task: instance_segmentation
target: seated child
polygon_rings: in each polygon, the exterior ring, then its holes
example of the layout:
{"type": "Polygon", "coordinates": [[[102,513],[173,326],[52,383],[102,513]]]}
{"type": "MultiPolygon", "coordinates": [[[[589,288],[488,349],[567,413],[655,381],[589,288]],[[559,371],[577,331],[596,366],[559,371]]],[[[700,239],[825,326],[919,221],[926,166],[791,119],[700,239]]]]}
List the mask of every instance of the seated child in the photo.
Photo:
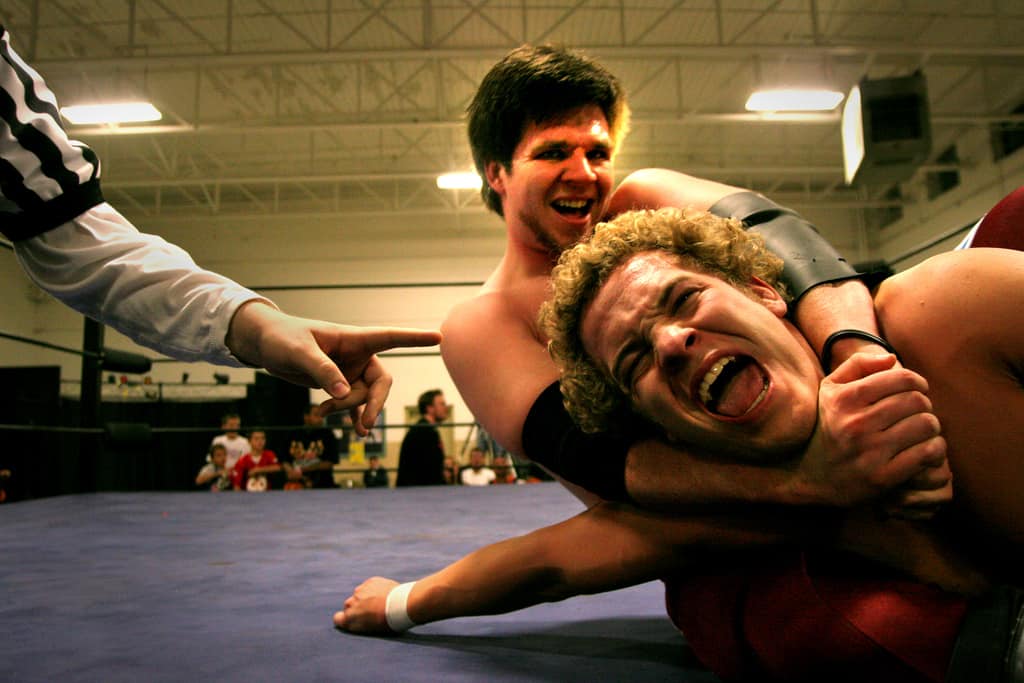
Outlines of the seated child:
{"type": "Polygon", "coordinates": [[[251,445],[251,451],[240,458],[232,470],[232,483],[235,490],[264,491],[271,487],[267,475],[282,471],[276,455],[272,450],[265,449],[266,441],[266,433],[262,430],[255,430],[250,433],[249,441],[251,445]]]}
{"type": "Polygon", "coordinates": [[[214,444],[210,448],[206,463],[201,469],[197,475],[195,482],[197,486],[208,487],[212,492],[230,490],[232,485],[229,471],[226,466],[227,456],[227,449],[222,444],[214,444]]]}
{"type": "Polygon", "coordinates": [[[240,434],[241,418],[237,413],[228,413],[221,418],[221,426],[223,433],[213,438],[211,445],[219,444],[225,447],[227,455],[226,467],[230,470],[244,454],[250,451],[251,446],[248,440],[240,434]]]}
{"type": "Polygon", "coordinates": [[[517,476],[516,471],[508,455],[500,454],[494,456],[493,467],[495,478],[491,483],[494,484],[514,484],[522,482],[517,476]]]}
{"type": "Polygon", "coordinates": [[[287,482],[284,489],[291,490],[314,487],[321,472],[328,471],[333,468],[333,463],[320,457],[325,449],[322,441],[311,441],[308,446],[301,440],[293,439],[290,445],[288,458],[281,463],[286,474],[287,482]]]}

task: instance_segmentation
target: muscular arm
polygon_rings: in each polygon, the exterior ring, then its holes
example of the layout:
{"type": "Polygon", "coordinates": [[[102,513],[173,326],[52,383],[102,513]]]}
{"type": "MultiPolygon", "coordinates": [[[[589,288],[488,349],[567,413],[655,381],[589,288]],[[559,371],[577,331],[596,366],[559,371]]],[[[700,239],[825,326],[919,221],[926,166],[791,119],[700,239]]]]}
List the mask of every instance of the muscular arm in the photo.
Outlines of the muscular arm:
{"type": "Polygon", "coordinates": [[[547,278],[538,278],[526,284],[525,290],[509,294],[485,293],[454,308],[443,325],[441,351],[446,367],[473,415],[499,444],[516,455],[525,456],[522,438],[522,427],[533,403],[546,387],[557,380],[558,373],[537,330],[534,319],[537,309],[547,294],[547,278]]]}
{"type": "MultiPolygon", "coordinates": [[[[408,614],[418,624],[456,617],[508,612],[543,602],[559,601],[575,595],[607,591],[651,580],[691,565],[695,558],[706,559],[708,551],[736,549],[780,541],[782,527],[791,534],[803,532],[822,518],[779,511],[782,516],[751,514],[744,519],[717,517],[668,518],[625,505],[602,503],[567,521],[477,550],[441,571],[417,581],[408,598],[408,614]]],[[[383,617],[385,596],[395,583],[377,578],[362,584],[345,603],[345,610],[335,615],[335,624],[349,631],[386,633],[388,629],[383,617]]]]}
{"type": "MultiPolygon", "coordinates": [[[[791,310],[790,316],[816,353],[821,356],[824,343],[829,335],[840,329],[858,329],[878,336],[879,332],[870,292],[860,280],[852,279],[839,282],[825,283],[808,291],[791,310]]],[[[832,367],[825,369],[830,371],[857,352],[885,353],[884,349],[869,341],[857,338],[843,338],[832,346],[832,367]]]]}
{"type": "MultiPolygon", "coordinates": [[[[666,516],[625,505],[604,502],[567,521],[479,549],[438,572],[415,582],[408,597],[407,614],[414,623],[423,624],[443,619],[510,612],[544,602],[558,601],[577,595],[609,591],[670,575],[727,552],[806,538],[828,538],[840,547],[916,573],[919,578],[954,589],[974,589],[979,586],[977,574],[946,554],[943,548],[905,527],[877,534],[877,521],[840,523],[839,517],[774,506],[728,514],[721,513],[666,516]]],[[[387,595],[398,583],[376,576],[360,585],[334,616],[334,625],[352,632],[389,634],[384,612],[387,595]]]]}

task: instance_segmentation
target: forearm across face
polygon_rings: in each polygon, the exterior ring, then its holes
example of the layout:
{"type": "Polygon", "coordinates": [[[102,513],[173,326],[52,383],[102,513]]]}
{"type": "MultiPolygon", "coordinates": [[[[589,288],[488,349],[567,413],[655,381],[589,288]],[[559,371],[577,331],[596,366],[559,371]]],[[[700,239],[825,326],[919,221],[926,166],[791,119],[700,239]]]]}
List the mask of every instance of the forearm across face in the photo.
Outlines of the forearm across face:
{"type": "Polygon", "coordinates": [[[697,504],[748,504],[752,503],[815,504],[830,503],[829,494],[807,480],[806,472],[798,467],[802,453],[794,453],[790,462],[774,467],[753,466],[719,459],[658,440],[648,439],[630,445],[625,439],[605,434],[584,434],[572,421],[561,402],[561,395],[556,384],[546,390],[532,408],[522,440],[527,455],[559,476],[608,500],[631,501],[644,508],[669,511],[679,511],[697,504]]]}
{"type": "Polygon", "coordinates": [[[921,376],[897,365],[891,355],[856,354],[823,380],[818,395],[818,424],[804,451],[772,467],[747,465],[680,449],[653,440],[635,444],[627,460],[627,485],[638,504],[670,509],[690,504],[769,502],[802,505],[812,504],[847,507],[876,500],[920,475],[929,474],[917,505],[936,505],[948,501],[951,494],[945,442],[926,394],[927,384],[921,376]]]}
{"type": "Polygon", "coordinates": [[[691,505],[770,503],[797,504],[810,502],[801,492],[798,478],[791,467],[762,467],[701,456],[662,441],[651,439],[633,444],[626,461],[626,487],[632,499],[640,506],[654,509],[677,510],[691,505]]]}

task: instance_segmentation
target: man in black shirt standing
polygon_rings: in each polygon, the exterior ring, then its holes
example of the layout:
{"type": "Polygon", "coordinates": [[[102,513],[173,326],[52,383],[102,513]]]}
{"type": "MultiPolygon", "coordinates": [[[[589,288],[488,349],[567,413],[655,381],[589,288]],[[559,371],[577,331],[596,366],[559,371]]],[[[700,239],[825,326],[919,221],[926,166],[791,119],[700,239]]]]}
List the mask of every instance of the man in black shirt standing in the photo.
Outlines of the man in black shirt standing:
{"type": "Polygon", "coordinates": [[[432,389],[421,394],[418,400],[418,408],[421,416],[419,421],[408,430],[402,442],[396,486],[441,485],[445,483],[443,475],[444,450],[440,435],[434,425],[448,418],[449,408],[440,389],[432,389]]]}

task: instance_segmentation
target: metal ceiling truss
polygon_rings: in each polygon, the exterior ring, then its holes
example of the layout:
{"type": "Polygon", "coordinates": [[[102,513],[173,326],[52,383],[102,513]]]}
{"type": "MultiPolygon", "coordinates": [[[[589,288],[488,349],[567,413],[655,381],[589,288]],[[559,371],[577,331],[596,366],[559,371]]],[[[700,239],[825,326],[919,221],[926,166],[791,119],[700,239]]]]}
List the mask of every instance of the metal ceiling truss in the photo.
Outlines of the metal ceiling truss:
{"type": "Polygon", "coordinates": [[[976,2],[803,0],[447,0],[4,0],[0,15],[24,55],[44,73],[64,103],[121,93],[146,96],[168,115],[159,125],[75,128],[74,134],[96,146],[105,163],[105,188],[144,215],[172,219],[180,215],[288,215],[305,212],[482,212],[475,192],[440,191],[432,183],[437,172],[470,167],[462,115],[480,77],[503,52],[523,42],[563,41],[598,57],[627,84],[634,111],[633,129],[619,167],[666,166],[828,206],[891,206],[892,200],[876,200],[843,185],[837,114],[776,117],[742,112],[747,91],[794,73],[848,87],[865,76],[888,76],[923,68],[928,73],[936,144],[947,144],[967,127],[1024,123],[1024,116],[1010,114],[1024,96],[1024,7],[1017,0],[983,0],[976,2]]]}

